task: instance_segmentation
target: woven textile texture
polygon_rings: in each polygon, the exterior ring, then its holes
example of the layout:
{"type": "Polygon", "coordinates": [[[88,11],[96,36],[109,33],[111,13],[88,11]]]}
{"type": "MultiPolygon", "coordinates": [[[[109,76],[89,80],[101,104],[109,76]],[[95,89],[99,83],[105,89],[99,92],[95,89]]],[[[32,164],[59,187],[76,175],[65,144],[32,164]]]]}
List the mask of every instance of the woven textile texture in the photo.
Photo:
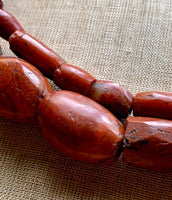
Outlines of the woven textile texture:
{"type": "MultiPolygon", "coordinates": [[[[98,79],[111,80],[119,83],[123,85],[135,95],[138,92],[152,90],[172,92],[172,0],[166,0],[65,0],[24,0],[20,1],[14,0],[4,0],[4,9],[14,15],[22,25],[27,32],[37,38],[63,57],[68,63],[76,65],[88,71],[98,79]]],[[[14,123],[0,117],[0,200],[60,200],[64,199],[77,200],[99,199],[132,200],[136,199],[153,200],[159,200],[172,199],[172,173],[160,173],[136,168],[123,164],[120,158],[118,162],[108,165],[96,165],[83,163],[74,161],[58,152],[47,143],[40,133],[36,125],[14,123]]],[[[4,56],[15,56],[9,49],[9,45],[7,41],[0,39],[0,45],[4,56]]],[[[51,81],[52,88],[57,89],[51,81]]]]}

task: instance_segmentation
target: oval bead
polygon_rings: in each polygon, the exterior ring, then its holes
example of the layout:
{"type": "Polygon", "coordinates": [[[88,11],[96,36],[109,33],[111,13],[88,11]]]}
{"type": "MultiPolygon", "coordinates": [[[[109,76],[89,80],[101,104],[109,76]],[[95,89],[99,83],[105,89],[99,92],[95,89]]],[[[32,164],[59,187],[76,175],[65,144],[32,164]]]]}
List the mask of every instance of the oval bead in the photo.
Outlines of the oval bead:
{"type": "Polygon", "coordinates": [[[8,119],[18,122],[24,122],[31,123],[35,122],[35,112],[39,104],[45,96],[49,94],[52,90],[48,82],[44,77],[35,67],[28,63],[20,59],[14,58],[2,58],[0,61],[0,115],[8,119]]]}
{"type": "Polygon", "coordinates": [[[59,151],[63,153],[73,159],[77,160],[91,163],[95,163],[109,159],[113,158],[117,159],[118,156],[121,149],[121,145],[123,138],[123,126],[110,112],[100,105],[86,97],[76,93],[67,91],[58,91],[44,98],[37,111],[37,118],[38,124],[42,133],[52,146],[53,146],[59,151]]]}

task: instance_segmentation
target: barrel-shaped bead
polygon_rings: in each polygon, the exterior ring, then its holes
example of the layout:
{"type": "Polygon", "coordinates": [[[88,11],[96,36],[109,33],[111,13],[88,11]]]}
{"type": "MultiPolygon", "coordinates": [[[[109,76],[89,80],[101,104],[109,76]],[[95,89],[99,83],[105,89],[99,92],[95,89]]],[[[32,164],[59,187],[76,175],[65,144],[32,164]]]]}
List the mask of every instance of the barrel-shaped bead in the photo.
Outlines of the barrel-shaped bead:
{"type": "Polygon", "coordinates": [[[131,116],[127,118],[127,123],[125,132],[124,137],[125,137],[124,142],[123,159],[125,163],[138,167],[159,171],[172,171],[172,121],[163,119],[146,117],[131,117],[131,116]]]}
{"type": "Polygon", "coordinates": [[[137,93],[134,99],[133,110],[133,114],[136,116],[155,117],[156,118],[172,119],[172,93],[164,92],[153,91],[150,91],[146,92],[137,93]]]}

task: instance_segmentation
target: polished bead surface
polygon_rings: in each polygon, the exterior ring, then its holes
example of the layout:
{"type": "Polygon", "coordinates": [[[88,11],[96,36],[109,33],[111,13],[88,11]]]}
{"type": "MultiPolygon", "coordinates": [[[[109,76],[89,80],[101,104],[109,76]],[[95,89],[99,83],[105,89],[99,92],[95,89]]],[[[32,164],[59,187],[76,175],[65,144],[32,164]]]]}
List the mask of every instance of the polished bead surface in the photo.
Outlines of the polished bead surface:
{"type": "Polygon", "coordinates": [[[53,78],[53,74],[56,68],[61,65],[64,61],[61,57],[54,52],[45,45],[39,41],[35,38],[28,34],[22,31],[16,31],[10,36],[9,41],[11,50],[18,56],[29,62],[39,69],[44,75],[50,78],[53,78]]]}
{"type": "Polygon", "coordinates": [[[117,118],[113,116],[110,112],[100,105],[86,97],[76,93],[67,91],[58,91],[46,97],[45,97],[43,101],[38,108],[37,113],[37,118],[38,124],[42,133],[52,146],[53,146],[59,151],[63,153],[73,159],[77,160],[91,163],[95,163],[103,161],[111,158],[116,159],[119,155],[121,150],[121,146],[123,138],[123,134],[124,130],[123,125],[119,122],[117,118]]]}
{"type": "Polygon", "coordinates": [[[28,63],[20,59],[14,58],[1,58],[0,61],[0,115],[8,119],[18,122],[27,122],[31,123],[35,122],[35,112],[39,104],[45,96],[52,92],[52,90],[48,82],[40,72],[34,67],[28,63]]]}
{"type": "Polygon", "coordinates": [[[156,118],[172,119],[172,93],[163,92],[153,91],[149,91],[147,92],[142,92],[137,94],[134,99],[133,110],[133,114],[136,116],[155,117],[156,118]]]}
{"type": "Polygon", "coordinates": [[[161,171],[172,171],[172,120],[167,120],[155,118],[143,117],[131,117],[131,116],[127,118],[127,124],[124,136],[124,142],[123,159],[125,163],[138,167],[154,170],[161,171]]]}
{"type": "MultiPolygon", "coordinates": [[[[23,28],[22,27],[16,19],[16,18],[9,13],[5,11],[2,9],[0,9],[0,30],[0,37],[5,38],[3,39],[8,40],[11,34],[17,30],[22,30],[23,32],[23,28]]],[[[1,8],[2,5],[3,7],[3,4],[0,4],[0,7],[1,8]]]]}
{"type": "Polygon", "coordinates": [[[131,112],[134,98],[132,94],[121,85],[117,83],[111,82],[113,81],[98,80],[97,81],[93,83],[93,84],[90,88],[88,95],[88,97],[103,105],[104,106],[113,113],[116,117],[121,118],[126,118],[130,113],[131,112]]]}
{"type": "Polygon", "coordinates": [[[87,95],[88,91],[89,91],[90,87],[95,80],[95,78],[90,74],[86,71],[76,66],[71,65],[66,63],[64,63],[56,69],[53,76],[53,79],[55,83],[56,84],[61,88],[67,90],[69,90],[80,93],[80,94],[87,95]]]}

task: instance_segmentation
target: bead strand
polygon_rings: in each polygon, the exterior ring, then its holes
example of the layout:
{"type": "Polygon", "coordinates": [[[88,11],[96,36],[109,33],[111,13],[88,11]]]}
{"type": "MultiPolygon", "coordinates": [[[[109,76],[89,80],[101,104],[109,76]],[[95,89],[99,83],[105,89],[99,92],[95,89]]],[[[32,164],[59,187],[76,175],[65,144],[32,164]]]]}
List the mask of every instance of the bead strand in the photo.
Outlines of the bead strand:
{"type": "Polygon", "coordinates": [[[31,65],[22,59],[6,58],[0,55],[0,67],[2,80],[0,82],[0,101],[1,105],[0,114],[4,117],[14,121],[37,122],[43,135],[55,148],[74,159],[86,162],[96,163],[111,159],[117,159],[123,151],[123,161],[128,164],[138,167],[159,171],[172,171],[172,97],[172,93],[153,91],[137,93],[135,97],[127,90],[119,84],[108,81],[98,80],[87,72],[75,66],[68,64],[57,54],[40,42],[25,32],[14,16],[3,10],[3,2],[0,0],[0,36],[9,42],[11,50],[17,55],[31,63],[31,65]],[[27,101],[20,102],[20,98],[24,98],[22,93],[15,97],[9,100],[4,92],[5,88],[10,85],[2,79],[7,75],[16,81],[16,86],[11,86],[8,95],[10,96],[13,90],[17,90],[19,82],[23,83],[20,89],[25,91],[29,87],[33,94],[37,94],[32,101],[33,108],[28,107],[27,101]],[[35,66],[48,77],[54,80],[55,83],[63,89],[70,90],[81,93],[81,95],[67,91],[61,91],[53,93],[51,87],[47,84],[46,80],[34,66],[35,66]],[[39,87],[35,86],[34,80],[30,79],[30,83],[20,67],[21,63],[40,83],[39,87]],[[115,117],[122,118],[126,118],[126,127],[125,132],[121,122],[115,117]],[[98,104],[99,103],[109,109],[115,116],[98,104]],[[15,76],[11,77],[9,71],[15,71],[15,76]],[[15,110],[11,106],[10,101],[14,102],[15,110]],[[133,111],[133,116],[127,116],[133,111]],[[19,67],[14,69],[14,65],[19,67]],[[34,86],[32,89],[30,84],[34,86]]]}

